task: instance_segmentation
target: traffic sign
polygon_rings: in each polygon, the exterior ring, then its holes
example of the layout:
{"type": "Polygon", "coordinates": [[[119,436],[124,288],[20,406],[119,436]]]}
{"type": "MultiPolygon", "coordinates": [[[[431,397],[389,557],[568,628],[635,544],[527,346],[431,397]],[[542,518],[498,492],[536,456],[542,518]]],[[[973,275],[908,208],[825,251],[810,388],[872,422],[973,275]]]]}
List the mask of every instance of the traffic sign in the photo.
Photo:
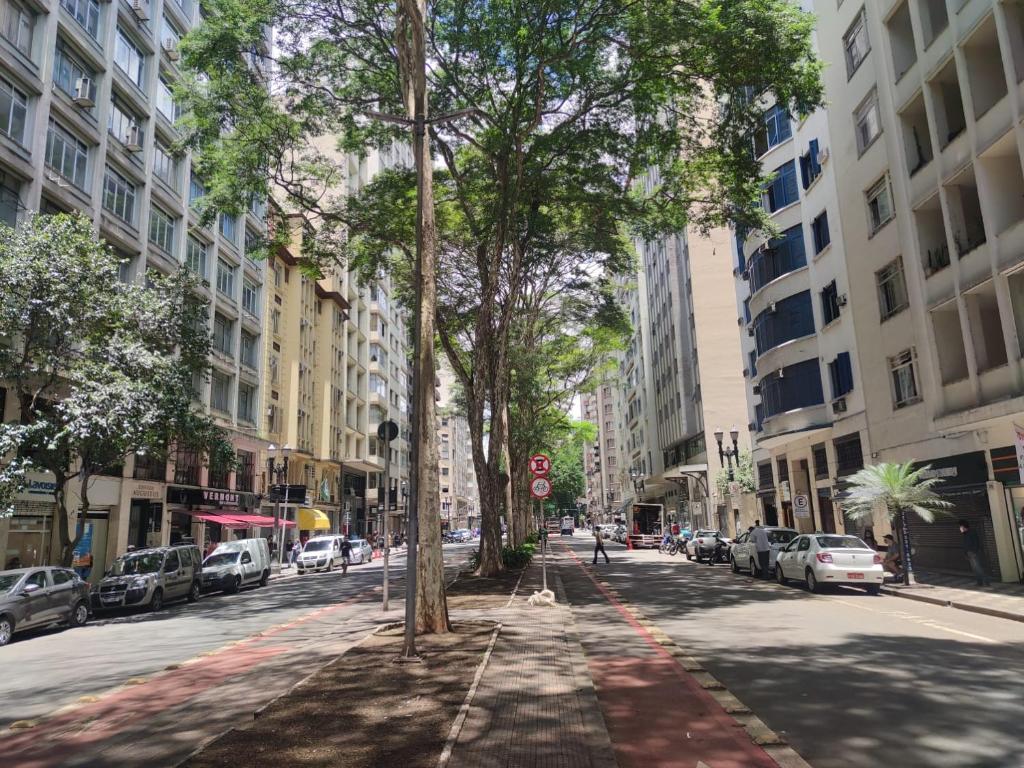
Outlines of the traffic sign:
{"type": "Polygon", "coordinates": [[[530,486],[531,495],[537,499],[543,499],[551,495],[552,487],[551,482],[545,477],[538,476],[533,479],[530,486]]]}
{"type": "Polygon", "coordinates": [[[793,508],[795,517],[804,518],[810,517],[810,503],[809,496],[805,494],[795,494],[793,497],[793,508]]]}
{"type": "Polygon", "coordinates": [[[529,458],[529,466],[531,473],[537,476],[545,476],[550,472],[551,466],[551,461],[549,457],[543,454],[535,454],[529,458]]]}

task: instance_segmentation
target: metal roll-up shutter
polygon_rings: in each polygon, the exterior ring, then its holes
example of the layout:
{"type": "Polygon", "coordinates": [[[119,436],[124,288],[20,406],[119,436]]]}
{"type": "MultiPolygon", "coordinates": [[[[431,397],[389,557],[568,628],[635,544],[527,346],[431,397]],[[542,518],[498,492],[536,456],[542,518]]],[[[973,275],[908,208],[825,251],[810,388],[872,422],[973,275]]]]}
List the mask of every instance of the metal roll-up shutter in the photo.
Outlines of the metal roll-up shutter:
{"type": "Polygon", "coordinates": [[[995,579],[1001,578],[986,484],[972,484],[960,486],[945,486],[938,491],[941,497],[953,505],[946,514],[939,514],[934,523],[926,523],[911,512],[907,517],[914,554],[913,565],[915,570],[930,570],[970,575],[971,571],[964,552],[962,535],[959,530],[958,524],[961,519],[967,520],[980,537],[982,543],[983,557],[987,572],[995,579]]]}

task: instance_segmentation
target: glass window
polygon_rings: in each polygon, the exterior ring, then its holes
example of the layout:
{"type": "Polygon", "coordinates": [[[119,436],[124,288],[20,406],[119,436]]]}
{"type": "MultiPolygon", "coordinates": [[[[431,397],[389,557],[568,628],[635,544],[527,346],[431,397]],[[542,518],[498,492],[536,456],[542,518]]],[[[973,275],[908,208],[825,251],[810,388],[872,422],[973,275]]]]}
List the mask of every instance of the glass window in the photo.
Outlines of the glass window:
{"type": "Polygon", "coordinates": [[[175,222],[170,215],[154,205],[150,209],[149,232],[149,241],[169,253],[173,251],[175,240],[175,222]]]}
{"type": "Polygon", "coordinates": [[[26,56],[31,56],[32,50],[32,40],[35,18],[35,14],[19,0],[0,0],[0,33],[18,50],[26,56]]]}
{"type": "Polygon", "coordinates": [[[189,198],[189,205],[194,207],[198,200],[206,195],[206,190],[200,179],[197,177],[194,169],[190,169],[189,198]]]}
{"type": "Polygon", "coordinates": [[[824,211],[813,220],[811,224],[813,243],[815,254],[821,253],[830,243],[830,235],[828,223],[827,211],[824,211]]]}
{"type": "Polygon", "coordinates": [[[18,216],[20,205],[20,195],[17,183],[7,179],[4,174],[0,171],[0,221],[11,227],[16,227],[18,220],[18,216]]]}
{"type": "Polygon", "coordinates": [[[782,105],[776,104],[769,108],[764,114],[763,125],[754,136],[755,148],[755,154],[759,157],[773,147],[790,138],[792,134],[790,117],[787,111],[782,105]]]}
{"type": "Polygon", "coordinates": [[[889,365],[891,376],[894,407],[900,408],[918,401],[920,399],[916,382],[915,359],[915,351],[911,348],[889,359],[889,365]]]}
{"type": "Polygon", "coordinates": [[[234,322],[219,313],[215,313],[214,317],[213,332],[213,345],[215,349],[229,356],[233,355],[234,322]]]}
{"type": "Polygon", "coordinates": [[[876,232],[889,221],[893,218],[894,214],[888,176],[887,174],[865,193],[868,210],[870,227],[872,234],[876,232]]]}
{"type": "Polygon", "coordinates": [[[258,368],[258,337],[242,329],[240,337],[240,360],[242,364],[254,369],[258,368]]]}
{"type": "Polygon", "coordinates": [[[770,212],[774,212],[797,201],[798,197],[795,163],[791,160],[774,170],[774,178],[768,186],[767,191],[767,206],[770,212]]]}
{"type": "Polygon", "coordinates": [[[176,27],[166,16],[162,16],[161,35],[161,43],[167,50],[175,50],[180,42],[181,34],[176,27]]]}
{"type": "Polygon", "coordinates": [[[876,273],[881,319],[884,320],[905,309],[909,303],[907,291],[901,258],[898,258],[876,273]]]}
{"type": "Polygon", "coordinates": [[[867,31],[865,11],[862,9],[843,37],[848,78],[853,75],[870,51],[870,45],[867,31]]]}
{"type": "Polygon", "coordinates": [[[242,304],[244,309],[253,315],[259,316],[259,289],[257,285],[248,280],[243,280],[242,295],[242,304]]]}
{"type": "Polygon", "coordinates": [[[207,278],[207,246],[190,235],[187,237],[186,250],[186,265],[190,270],[203,279],[207,278]]]}
{"type": "Polygon", "coordinates": [[[24,137],[27,112],[27,97],[25,93],[18,89],[9,81],[0,76],[0,132],[12,139],[20,144],[24,142],[24,137]]]}
{"type": "Polygon", "coordinates": [[[211,400],[210,404],[211,408],[230,414],[231,398],[231,377],[215,369],[211,375],[211,400]]]}
{"type": "Polygon", "coordinates": [[[177,162],[168,147],[157,141],[154,147],[154,161],[153,170],[155,175],[176,191],[178,190],[178,181],[177,162]]]}
{"type": "Polygon", "coordinates": [[[245,230],[244,243],[244,251],[246,255],[251,255],[261,247],[261,238],[259,234],[246,226],[245,230]]]}
{"type": "Polygon", "coordinates": [[[237,416],[239,420],[251,423],[255,423],[256,404],[256,387],[248,384],[240,383],[238,389],[238,407],[237,416]]]}
{"type": "Polygon", "coordinates": [[[134,224],[134,217],[136,198],[136,186],[119,173],[108,166],[105,170],[102,202],[103,208],[129,224],[134,224]]]}
{"type": "MultiPolygon", "coordinates": [[[[108,119],[108,130],[117,140],[123,144],[128,144],[132,130],[140,125],[140,121],[129,111],[124,106],[115,96],[111,103],[111,107],[108,119]]],[[[141,143],[141,133],[138,138],[141,143]]]]}
{"type": "Polygon", "coordinates": [[[86,96],[95,102],[96,96],[96,86],[95,73],[80,61],[76,56],[69,52],[62,40],[58,39],[55,49],[55,56],[53,68],[53,82],[68,95],[75,99],[78,84],[86,79],[92,83],[86,96]]]}
{"type": "Polygon", "coordinates": [[[180,115],[180,108],[174,100],[170,84],[161,76],[158,81],[156,102],[158,111],[171,122],[176,122],[180,115]]]}
{"type": "Polygon", "coordinates": [[[800,157],[800,165],[802,185],[805,190],[820,176],[822,169],[819,157],[819,145],[816,139],[809,142],[808,152],[800,157]]]}
{"type": "Polygon", "coordinates": [[[237,233],[237,218],[231,214],[222,213],[220,217],[220,232],[223,238],[233,245],[236,245],[237,233]]]}
{"type": "Polygon", "coordinates": [[[234,292],[234,284],[237,267],[219,259],[217,271],[217,291],[226,296],[233,298],[234,292]]]}
{"type": "Polygon", "coordinates": [[[854,113],[854,120],[856,128],[856,139],[859,154],[863,154],[880,134],[882,130],[880,119],[877,92],[873,89],[868,96],[857,108],[854,113]]]}
{"type": "Polygon", "coordinates": [[[144,69],[145,55],[119,26],[116,34],[114,60],[117,65],[129,78],[133,83],[141,88],[144,80],[144,69]]]}
{"type": "Polygon", "coordinates": [[[45,159],[47,165],[78,188],[84,189],[87,182],[87,172],[88,150],[87,146],[68,131],[51,119],[49,119],[45,159]]]}
{"type": "Polygon", "coordinates": [[[837,283],[834,280],[821,291],[821,298],[823,322],[826,325],[839,317],[840,311],[838,300],[837,283]]]}
{"type": "Polygon", "coordinates": [[[97,39],[100,13],[98,0],[61,0],[61,6],[95,39],[97,39]]]}
{"type": "Polygon", "coordinates": [[[829,369],[832,392],[833,399],[843,396],[853,390],[854,386],[850,356],[848,352],[841,352],[833,361],[829,363],[829,369]]]}

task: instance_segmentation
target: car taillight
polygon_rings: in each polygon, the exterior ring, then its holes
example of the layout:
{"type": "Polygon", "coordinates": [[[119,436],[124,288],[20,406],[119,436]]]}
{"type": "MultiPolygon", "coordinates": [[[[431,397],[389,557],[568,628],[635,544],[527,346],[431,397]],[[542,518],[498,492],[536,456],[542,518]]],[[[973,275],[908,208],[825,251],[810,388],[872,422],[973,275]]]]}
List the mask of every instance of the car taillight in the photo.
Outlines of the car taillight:
{"type": "Polygon", "coordinates": [[[883,560],[882,555],[876,553],[873,558],[873,560],[874,564],[882,564],[883,560]]]}
{"type": "Polygon", "coordinates": [[[819,562],[826,563],[833,563],[833,558],[831,554],[826,552],[817,553],[816,557],[819,562]]]}

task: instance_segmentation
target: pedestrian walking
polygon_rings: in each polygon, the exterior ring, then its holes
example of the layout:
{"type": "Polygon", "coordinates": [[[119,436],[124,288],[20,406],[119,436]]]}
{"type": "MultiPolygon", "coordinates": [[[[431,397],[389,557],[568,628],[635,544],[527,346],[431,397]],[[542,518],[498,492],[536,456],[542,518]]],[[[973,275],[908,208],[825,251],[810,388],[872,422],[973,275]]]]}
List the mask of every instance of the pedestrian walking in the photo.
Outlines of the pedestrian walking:
{"type": "Polygon", "coordinates": [[[342,539],[341,550],[343,558],[343,575],[347,574],[347,570],[350,563],[352,548],[352,546],[347,537],[342,539]]]}
{"type": "Polygon", "coordinates": [[[302,551],[302,545],[301,541],[297,540],[293,543],[290,552],[290,565],[296,565],[298,561],[299,556],[302,551]]]}
{"type": "Polygon", "coordinates": [[[883,538],[886,548],[882,564],[885,571],[893,575],[897,580],[901,578],[902,574],[900,566],[900,550],[892,534],[886,534],[883,538]]]}
{"type": "Polygon", "coordinates": [[[752,533],[758,561],[758,576],[763,579],[768,579],[771,545],[767,532],[763,527],[757,526],[752,533]]]}
{"type": "Polygon", "coordinates": [[[603,534],[599,526],[594,526],[594,535],[595,543],[593,560],[593,564],[597,564],[598,552],[604,555],[606,563],[610,563],[610,560],[605,550],[603,542],[603,534]]]}
{"type": "Polygon", "coordinates": [[[979,586],[988,586],[991,582],[985,570],[982,560],[981,541],[976,531],[972,530],[967,520],[961,520],[958,525],[962,535],[965,553],[973,573],[979,586]]]}
{"type": "Polygon", "coordinates": [[[293,543],[290,537],[285,539],[284,548],[285,559],[285,563],[283,567],[290,568],[292,560],[291,559],[292,549],[293,543]]]}

